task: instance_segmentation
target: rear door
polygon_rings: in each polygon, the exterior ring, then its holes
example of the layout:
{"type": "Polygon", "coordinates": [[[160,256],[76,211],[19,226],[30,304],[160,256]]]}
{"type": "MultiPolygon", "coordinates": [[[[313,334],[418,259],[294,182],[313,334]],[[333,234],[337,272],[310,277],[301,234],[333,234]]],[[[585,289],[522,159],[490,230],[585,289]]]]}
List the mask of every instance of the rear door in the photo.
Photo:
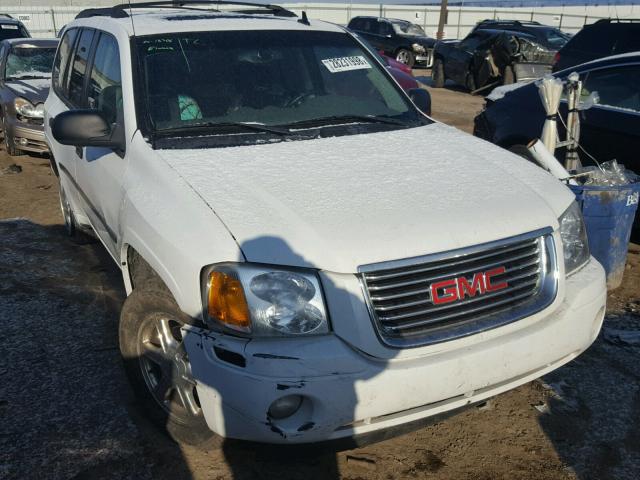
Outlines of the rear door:
{"type": "MultiPolygon", "coordinates": [[[[83,190],[87,213],[96,232],[114,258],[118,258],[117,248],[119,237],[119,220],[124,192],[122,181],[127,165],[124,151],[117,151],[102,147],[86,147],[80,151],[76,166],[77,181],[83,190]]],[[[119,128],[124,129],[124,120],[121,73],[121,57],[117,40],[109,33],[96,31],[91,54],[86,72],[85,85],[80,103],[90,109],[100,112],[112,129],[119,128]]]]}
{"type": "MultiPolygon", "coordinates": [[[[77,43],[81,30],[77,28],[72,28],[65,31],[58,48],[52,70],[52,86],[45,104],[45,116],[44,125],[47,133],[46,138],[49,143],[49,147],[56,165],[62,186],[76,213],[80,213],[77,209],[79,204],[78,193],[75,183],[75,162],[76,156],[75,147],[60,144],[56,142],[51,135],[50,125],[53,118],[70,108],[68,101],[69,92],[68,87],[69,72],[77,43]]],[[[87,221],[83,218],[78,218],[80,222],[87,221]]]]}
{"type": "Polygon", "coordinates": [[[584,97],[592,92],[597,91],[600,98],[599,103],[593,107],[580,113],[581,123],[580,142],[586,150],[600,162],[615,159],[640,175],[640,156],[637,149],[640,144],[640,65],[629,65],[625,66],[609,67],[589,72],[584,80],[583,91],[584,97]]]}
{"type": "Polygon", "coordinates": [[[465,85],[467,73],[468,73],[469,65],[472,55],[476,48],[486,35],[479,30],[470,34],[458,44],[450,50],[450,53],[444,63],[445,73],[446,77],[451,79],[460,84],[465,85]]]}

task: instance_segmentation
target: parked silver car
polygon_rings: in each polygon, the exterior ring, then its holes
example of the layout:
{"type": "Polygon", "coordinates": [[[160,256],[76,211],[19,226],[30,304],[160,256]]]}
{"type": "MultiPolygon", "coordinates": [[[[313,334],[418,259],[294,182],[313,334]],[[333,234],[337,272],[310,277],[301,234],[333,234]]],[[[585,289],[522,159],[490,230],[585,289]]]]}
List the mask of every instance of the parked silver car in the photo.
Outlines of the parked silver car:
{"type": "Polygon", "coordinates": [[[19,155],[24,151],[39,153],[49,152],[45,142],[43,130],[44,104],[49,91],[52,65],[58,43],[57,39],[43,39],[22,38],[0,41],[0,127],[3,131],[6,150],[11,155],[19,155]]]}

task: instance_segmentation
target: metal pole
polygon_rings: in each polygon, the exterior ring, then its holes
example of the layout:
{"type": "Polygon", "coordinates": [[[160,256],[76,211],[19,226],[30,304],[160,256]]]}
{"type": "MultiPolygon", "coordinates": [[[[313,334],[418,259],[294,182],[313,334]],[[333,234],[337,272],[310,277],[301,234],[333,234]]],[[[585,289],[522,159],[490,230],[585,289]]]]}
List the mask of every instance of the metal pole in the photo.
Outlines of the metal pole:
{"type": "Polygon", "coordinates": [[[57,28],[55,18],[55,13],[53,8],[50,9],[52,10],[50,10],[53,28],[54,36],[57,36],[57,28]]]}
{"type": "Polygon", "coordinates": [[[559,27],[557,28],[561,29],[562,27],[563,17],[563,13],[561,13],[560,16],[559,27]]]}
{"type": "Polygon", "coordinates": [[[438,29],[436,34],[436,38],[440,40],[444,35],[444,26],[446,22],[447,12],[447,8],[448,0],[441,0],[440,13],[438,25],[438,29]]]}
{"type": "Polygon", "coordinates": [[[427,8],[425,7],[423,14],[423,29],[426,33],[427,29],[427,20],[426,22],[427,16],[427,8]]]}

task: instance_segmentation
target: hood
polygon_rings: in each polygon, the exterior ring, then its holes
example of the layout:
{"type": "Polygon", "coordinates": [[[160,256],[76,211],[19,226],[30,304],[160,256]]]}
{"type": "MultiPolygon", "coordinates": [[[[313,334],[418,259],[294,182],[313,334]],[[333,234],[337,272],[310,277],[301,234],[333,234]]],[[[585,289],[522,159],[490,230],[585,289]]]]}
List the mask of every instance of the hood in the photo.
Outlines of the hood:
{"type": "Polygon", "coordinates": [[[424,127],[387,132],[239,147],[191,150],[157,150],[158,154],[186,180],[223,221],[238,243],[248,261],[315,268],[342,273],[354,273],[360,265],[445,251],[500,239],[549,226],[556,228],[558,217],[575,197],[548,173],[507,151],[442,124],[435,123],[424,127]]]}
{"type": "Polygon", "coordinates": [[[45,102],[46,98],[47,98],[51,82],[51,79],[26,79],[24,80],[14,80],[8,81],[4,84],[15,93],[15,95],[25,98],[34,104],[45,102]]]}

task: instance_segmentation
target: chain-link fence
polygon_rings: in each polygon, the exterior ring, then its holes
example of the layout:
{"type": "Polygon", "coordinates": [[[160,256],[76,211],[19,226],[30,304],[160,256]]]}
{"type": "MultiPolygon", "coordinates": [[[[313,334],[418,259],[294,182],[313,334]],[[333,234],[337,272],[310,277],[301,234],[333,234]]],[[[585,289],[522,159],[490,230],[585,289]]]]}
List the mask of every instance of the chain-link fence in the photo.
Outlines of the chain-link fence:
{"type": "MultiPolygon", "coordinates": [[[[551,7],[542,7],[530,10],[510,8],[504,9],[453,7],[448,9],[447,21],[444,30],[445,38],[460,38],[465,36],[477,22],[486,19],[507,19],[529,21],[537,21],[544,24],[555,26],[568,33],[576,33],[583,25],[608,16],[602,9],[594,8],[594,14],[585,14],[558,12],[551,7]]],[[[354,17],[364,15],[405,19],[422,26],[429,36],[435,36],[439,15],[439,6],[419,6],[344,4],[297,4],[282,4],[299,14],[304,10],[311,19],[317,19],[345,25],[354,17]]],[[[93,5],[77,6],[16,6],[0,7],[0,13],[6,13],[21,20],[35,37],[54,37],[65,24],[73,19],[77,13],[84,9],[118,3],[118,1],[94,0],[93,5]]]]}

